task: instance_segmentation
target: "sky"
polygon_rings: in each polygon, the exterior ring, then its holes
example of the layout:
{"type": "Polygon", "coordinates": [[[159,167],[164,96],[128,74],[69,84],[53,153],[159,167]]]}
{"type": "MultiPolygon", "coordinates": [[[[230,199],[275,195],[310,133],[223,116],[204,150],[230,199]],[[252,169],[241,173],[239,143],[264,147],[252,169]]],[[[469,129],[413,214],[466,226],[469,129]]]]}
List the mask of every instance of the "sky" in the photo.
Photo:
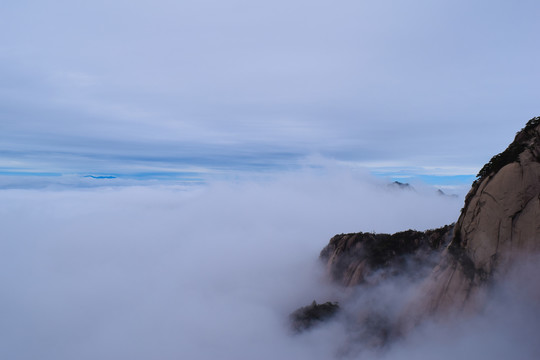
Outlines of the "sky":
{"type": "Polygon", "coordinates": [[[350,315],[360,307],[398,313],[404,296],[414,296],[418,284],[398,277],[379,288],[359,288],[346,292],[329,283],[317,256],[334,234],[353,232],[388,232],[436,228],[456,221],[466,192],[482,165],[505,148],[530,118],[537,116],[540,48],[537,26],[540,4],[535,1],[386,1],[108,0],[19,0],[0,3],[0,319],[0,358],[13,359],[303,359],[359,358],[377,360],[478,358],[483,359],[528,359],[540,357],[535,334],[539,334],[537,281],[529,275],[538,273],[538,258],[526,271],[495,288],[484,312],[464,320],[442,324],[429,322],[382,352],[366,353],[349,338],[357,329],[342,317],[296,337],[288,331],[287,316],[293,311],[312,302],[339,301],[350,315]],[[390,186],[393,180],[411,183],[412,187],[390,186]]]}
{"type": "Polygon", "coordinates": [[[469,184],[483,164],[507,146],[528,120],[538,114],[538,97],[540,41],[535,24],[540,8],[537,1],[389,1],[316,0],[270,1],[218,0],[148,1],[34,1],[20,0],[0,4],[0,185],[9,187],[16,183],[36,183],[28,176],[53,177],[53,182],[64,182],[71,176],[88,183],[86,176],[114,176],[121,179],[174,180],[197,183],[215,179],[229,179],[248,174],[268,174],[324,166],[329,163],[394,179],[416,179],[438,185],[469,184]]]}

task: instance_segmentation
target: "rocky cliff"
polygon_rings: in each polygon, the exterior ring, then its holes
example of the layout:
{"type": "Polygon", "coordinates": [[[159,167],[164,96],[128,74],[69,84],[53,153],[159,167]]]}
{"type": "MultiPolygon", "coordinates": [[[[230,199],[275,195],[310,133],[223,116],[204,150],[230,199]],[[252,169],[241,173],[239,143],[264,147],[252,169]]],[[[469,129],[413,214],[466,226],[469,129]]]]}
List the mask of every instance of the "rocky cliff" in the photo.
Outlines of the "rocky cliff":
{"type": "Polygon", "coordinates": [[[418,265],[425,266],[427,262],[437,260],[436,254],[449,243],[453,230],[453,225],[448,225],[438,229],[423,231],[408,230],[392,234],[368,233],[361,233],[342,234],[334,236],[320,254],[320,259],[326,264],[327,272],[332,280],[345,286],[352,286],[372,282],[374,273],[381,275],[377,279],[389,277],[396,273],[402,273],[406,268],[417,267],[418,265]]]}
{"type": "Polygon", "coordinates": [[[523,254],[534,253],[540,251],[540,117],[530,119],[524,129],[517,133],[515,139],[504,152],[493,157],[490,162],[483,167],[466,198],[464,207],[456,224],[452,241],[444,252],[442,259],[426,282],[423,312],[434,313],[442,313],[452,309],[463,310],[473,310],[480,306],[487,285],[506,273],[516,260],[523,254]]]}
{"type": "Polygon", "coordinates": [[[540,252],[540,116],[530,120],[504,152],[495,156],[483,167],[466,198],[461,214],[455,225],[422,232],[410,230],[392,235],[365,233],[335,235],[321,253],[321,259],[325,264],[329,277],[334,281],[348,287],[367,283],[373,273],[382,271],[387,276],[411,259],[425,262],[432,267],[423,282],[421,294],[406,308],[407,317],[415,323],[427,314],[441,315],[457,311],[477,310],[481,306],[489,284],[506,273],[521,255],[540,252]]]}

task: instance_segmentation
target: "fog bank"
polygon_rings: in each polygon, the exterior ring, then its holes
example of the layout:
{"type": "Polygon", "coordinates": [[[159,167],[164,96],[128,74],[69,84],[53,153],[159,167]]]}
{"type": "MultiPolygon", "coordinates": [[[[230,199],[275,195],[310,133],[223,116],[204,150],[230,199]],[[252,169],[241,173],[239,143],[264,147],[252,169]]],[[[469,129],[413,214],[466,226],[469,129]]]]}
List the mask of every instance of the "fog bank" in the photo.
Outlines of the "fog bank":
{"type": "MultiPolygon", "coordinates": [[[[265,181],[246,181],[189,188],[149,186],[68,190],[0,190],[0,273],[2,321],[0,325],[0,357],[8,359],[146,359],[150,358],[169,359],[185,358],[198,359],[273,359],[277,358],[330,359],[340,353],[346,328],[338,320],[298,336],[292,336],[287,328],[287,314],[313,300],[326,301],[339,297],[339,291],[325,282],[316,257],[334,233],[361,231],[393,232],[410,228],[421,230],[441,226],[457,219],[463,199],[437,195],[433,188],[399,189],[371,178],[342,174],[330,176],[301,172],[265,181]]],[[[389,352],[376,354],[391,359],[402,358],[389,352]]]]}

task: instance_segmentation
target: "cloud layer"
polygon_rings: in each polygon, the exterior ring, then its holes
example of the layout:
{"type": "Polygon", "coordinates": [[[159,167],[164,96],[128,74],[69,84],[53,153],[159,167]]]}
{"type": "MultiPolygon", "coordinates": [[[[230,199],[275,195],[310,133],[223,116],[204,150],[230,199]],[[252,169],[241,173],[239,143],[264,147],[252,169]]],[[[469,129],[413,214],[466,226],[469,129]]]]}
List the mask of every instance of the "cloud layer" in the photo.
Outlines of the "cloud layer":
{"type": "Polygon", "coordinates": [[[414,276],[404,274],[375,287],[360,287],[351,293],[334,287],[326,281],[317,259],[319,252],[335,233],[361,231],[392,232],[412,228],[421,230],[455,222],[463,199],[440,196],[432,188],[400,189],[370,178],[343,173],[328,175],[306,171],[272,179],[219,183],[200,187],[150,186],[132,186],[70,190],[1,190],[0,195],[1,242],[0,247],[0,274],[2,321],[0,325],[0,357],[12,359],[116,359],[120,358],[265,359],[285,358],[308,359],[363,358],[387,360],[471,357],[482,359],[534,359],[540,352],[534,337],[540,330],[537,323],[539,291],[534,279],[539,261],[527,262],[491,293],[489,306],[478,316],[444,322],[429,322],[390,346],[375,350],[358,340],[371,335],[350,320],[366,311],[381,311],[391,319],[398,315],[406,299],[414,296],[417,283],[414,276]],[[287,317],[294,309],[312,302],[341,301],[345,313],[325,325],[294,336],[288,328],[287,317]]]}
{"type": "Polygon", "coordinates": [[[219,183],[209,187],[186,189],[170,187],[125,187],[113,189],[71,190],[2,190],[0,211],[2,238],[0,256],[3,320],[0,326],[1,357],[13,359],[87,359],[150,358],[171,359],[181,357],[201,359],[230,358],[331,358],[339,348],[343,327],[337,323],[298,337],[290,336],[285,319],[291,311],[314,300],[331,300],[337,291],[323,282],[316,258],[333,233],[356,231],[395,231],[410,227],[424,229],[452,222],[461,204],[460,200],[436,195],[433,191],[401,191],[377,182],[344,175],[326,176],[301,173],[266,182],[219,183]]]}

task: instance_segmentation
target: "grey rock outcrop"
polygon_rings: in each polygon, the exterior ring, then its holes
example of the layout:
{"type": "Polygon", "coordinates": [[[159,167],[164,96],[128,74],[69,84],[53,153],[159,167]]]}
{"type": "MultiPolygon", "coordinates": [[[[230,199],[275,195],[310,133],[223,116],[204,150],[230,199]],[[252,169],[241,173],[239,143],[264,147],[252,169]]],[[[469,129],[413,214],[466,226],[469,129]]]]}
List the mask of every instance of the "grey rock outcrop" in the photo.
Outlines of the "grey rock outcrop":
{"type": "Polygon", "coordinates": [[[480,171],[467,196],[460,216],[454,226],[420,232],[411,230],[391,235],[366,233],[336,235],[322,252],[320,257],[326,266],[327,272],[332,280],[345,286],[354,286],[366,283],[375,272],[383,272],[383,279],[404,264],[405,259],[412,259],[436,261],[426,264],[432,268],[424,275],[419,296],[410,303],[400,321],[405,329],[418,322],[426,315],[444,316],[450,313],[463,313],[480,310],[491,284],[504,275],[524,254],[540,253],[540,116],[530,120],[504,152],[493,157],[480,171]],[[425,254],[439,255],[434,257],[425,254]]]}
{"type": "Polygon", "coordinates": [[[396,273],[402,273],[407,269],[427,266],[426,262],[439,260],[434,256],[448,244],[452,235],[453,225],[448,225],[441,228],[424,231],[407,230],[393,234],[369,233],[358,233],[342,234],[334,236],[326,247],[321,251],[320,258],[326,266],[327,273],[333,281],[345,286],[354,286],[375,281],[373,275],[376,271],[380,275],[375,279],[384,279],[396,273]]]}
{"type": "Polygon", "coordinates": [[[328,302],[321,304],[317,304],[315,300],[314,300],[311,305],[299,308],[289,315],[289,319],[291,327],[294,332],[299,333],[309,329],[335,316],[339,310],[339,304],[336,302],[328,302]]]}
{"type": "Polygon", "coordinates": [[[530,119],[525,128],[516,135],[514,142],[503,152],[493,157],[489,163],[484,166],[466,198],[464,207],[455,227],[453,238],[443,255],[441,262],[434,270],[426,282],[423,308],[418,309],[426,313],[439,314],[454,310],[461,311],[474,310],[481,305],[488,284],[505,274],[520,255],[540,252],[540,117],[530,119]]]}

